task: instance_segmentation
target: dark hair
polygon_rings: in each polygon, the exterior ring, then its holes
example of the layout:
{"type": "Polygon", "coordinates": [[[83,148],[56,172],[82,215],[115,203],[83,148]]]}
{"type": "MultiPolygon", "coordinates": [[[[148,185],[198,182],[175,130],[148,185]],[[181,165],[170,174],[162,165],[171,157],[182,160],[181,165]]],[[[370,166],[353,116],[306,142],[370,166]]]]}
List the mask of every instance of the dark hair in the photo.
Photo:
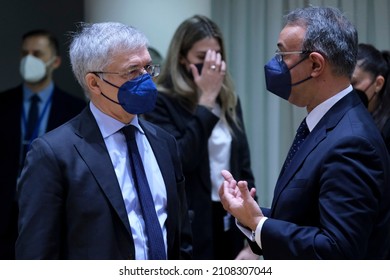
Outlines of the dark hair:
{"type": "Polygon", "coordinates": [[[389,83],[390,75],[390,51],[380,51],[373,46],[374,45],[359,43],[357,60],[359,66],[362,70],[371,74],[373,79],[381,75],[384,79],[384,84],[381,90],[377,93],[378,97],[377,106],[373,109],[372,115],[379,129],[382,130],[385,123],[390,117],[390,81],[389,83]]]}
{"type": "Polygon", "coordinates": [[[351,77],[355,67],[358,44],[358,34],[356,29],[353,25],[339,9],[332,7],[315,7],[311,6],[309,7],[296,9],[285,16],[286,25],[295,25],[304,27],[306,31],[305,37],[303,41],[303,49],[305,50],[318,52],[325,56],[332,66],[335,74],[351,77]]]}
{"type": "Polygon", "coordinates": [[[59,44],[58,40],[54,34],[47,30],[41,29],[37,29],[29,31],[27,33],[23,34],[22,39],[23,42],[26,38],[38,36],[44,36],[48,38],[50,46],[52,47],[52,51],[53,50],[55,55],[58,56],[60,55],[60,51],[59,44]]]}

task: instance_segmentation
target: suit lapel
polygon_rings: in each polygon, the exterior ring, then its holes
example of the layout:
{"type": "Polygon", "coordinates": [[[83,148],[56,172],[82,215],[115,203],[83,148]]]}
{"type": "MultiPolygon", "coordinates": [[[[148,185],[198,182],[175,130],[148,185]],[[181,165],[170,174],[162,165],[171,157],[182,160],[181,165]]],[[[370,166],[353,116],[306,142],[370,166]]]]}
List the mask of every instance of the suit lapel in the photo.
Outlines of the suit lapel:
{"type": "Polygon", "coordinates": [[[76,132],[81,139],[75,146],[81,156],[86,163],[97,182],[128,231],[131,236],[131,231],[124,203],[119,184],[114,170],[112,166],[111,160],[97,124],[88,106],[81,114],[78,130],[76,132]]]}
{"type": "MultiPolygon", "coordinates": [[[[170,152],[173,152],[168,149],[166,144],[161,142],[166,140],[165,138],[159,137],[158,133],[154,127],[147,124],[141,119],[138,119],[152,148],[161,172],[166,187],[167,195],[167,213],[168,217],[176,217],[177,215],[178,208],[174,202],[179,200],[176,196],[176,183],[175,178],[174,167],[172,163],[170,152]]],[[[166,224],[167,229],[168,249],[172,248],[174,239],[171,235],[174,231],[176,219],[167,219],[166,224]]]]}
{"type": "Polygon", "coordinates": [[[274,198],[272,204],[272,209],[276,203],[281,193],[286,187],[291,180],[300,168],[304,161],[307,157],[316,147],[322,140],[326,138],[326,127],[322,127],[312,131],[307,137],[305,141],[299,150],[295,155],[288,167],[286,168],[284,173],[280,176],[276,184],[274,194],[274,198]]]}
{"type": "Polygon", "coordinates": [[[273,209],[277,202],[279,198],[282,191],[287,187],[289,183],[301,167],[304,161],[311,152],[317,147],[319,143],[326,139],[328,132],[332,130],[337,124],[340,120],[351,107],[356,105],[358,100],[355,98],[354,94],[350,93],[340,100],[328,111],[311,132],[308,136],[298,152],[296,154],[290,164],[287,168],[284,173],[280,175],[276,184],[274,193],[274,197],[271,208],[273,209]]]}

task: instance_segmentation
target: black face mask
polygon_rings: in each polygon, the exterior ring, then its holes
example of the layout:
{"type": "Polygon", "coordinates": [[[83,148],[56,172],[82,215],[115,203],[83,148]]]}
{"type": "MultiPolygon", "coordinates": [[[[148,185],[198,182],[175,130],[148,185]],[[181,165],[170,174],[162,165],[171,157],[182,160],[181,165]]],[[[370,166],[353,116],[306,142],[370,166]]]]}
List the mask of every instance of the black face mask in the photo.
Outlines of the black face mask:
{"type": "Polygon", "coordinates": [[[373,99],[376,94],[376,91],[371,97],[369,100],[367,95],[366,92],[375,82],[375,78],[364,90],[361,90],[354,88],[355,92],[357,93],[365,107],[368,108],[368,105],[372,99],[373,99]]]}
{"type": "MultiPolygon", "coordinates": [[[[202,69],[203,67],[203,63],[197,63],[199,64],[194,64],[198,71],[199,75],[201,75],[202,69]]],[[[189,71],[189,75],[192,80],[194,79],[191,68],[189,71]]]]}
{"type": "Polygon", "coordinates": [[[368,98],[364,91],[358,89],[354,89],[354,90],[358,95],[362,102],[367,109],[368,106],[368,102],[369,104],[368,98]]]}

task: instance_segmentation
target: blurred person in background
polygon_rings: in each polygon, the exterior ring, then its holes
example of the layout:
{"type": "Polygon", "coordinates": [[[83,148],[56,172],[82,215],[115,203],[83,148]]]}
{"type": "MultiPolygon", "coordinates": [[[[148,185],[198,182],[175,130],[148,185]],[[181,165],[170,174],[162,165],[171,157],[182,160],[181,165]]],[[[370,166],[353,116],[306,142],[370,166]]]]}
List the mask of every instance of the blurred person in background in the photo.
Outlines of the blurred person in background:
{"type": "Polygon", "coordinates": [[[384,137],[389,153],[390,151],[390,72],[390,51],[380,51],[372,45],[360,43],[358,50],[357,63],[352,78],[352,84],[356,90],[359,90],[366,100],[366,105],[382,135],[384,137]]]}
{"type": "Polygon", "coordinates": [[[205,16],[195,15],[182,22],[174,33],[157,82],[159,92],[155,109],[148,113],[143,115],[146,119],[158,125],[173,135],[178,142],[186,181],[187,198],[191,215],[191,222],[193,238],[194,259],[252,259],[257,258],[245,244],[245,238],[236,228],[234,218],[222,208],[218,194],[218,189],[222,179],[220,171],[225,168],[230,169],[235,176],[246,179],[250,187],[255,187],[254,178],[251,168],[250,155],[239,99],[234,90],[233,83],[227,68],[225,47],[220,29],[215,23],[205,16]]]}
{"type": "Polygon", "coordinates": [[[79,113],[86,105],[85,101],[60,89],[53,80],[53,72],[61,66],[61,59],[59,43],[56,37],[50,32],[46,30],[31,30],[23,35],[20,50],[20,73],[23,80],[22,84],[0,93],[0,124],[6,136],[0,138],[0,163],[1,167],[0,173],[0,259],[14,259],[14,248],[17,231],[17,208],[15,198],[17,179],[24,164],[24,159],[32,141],[37,137],[61,125],[79,113]]]}

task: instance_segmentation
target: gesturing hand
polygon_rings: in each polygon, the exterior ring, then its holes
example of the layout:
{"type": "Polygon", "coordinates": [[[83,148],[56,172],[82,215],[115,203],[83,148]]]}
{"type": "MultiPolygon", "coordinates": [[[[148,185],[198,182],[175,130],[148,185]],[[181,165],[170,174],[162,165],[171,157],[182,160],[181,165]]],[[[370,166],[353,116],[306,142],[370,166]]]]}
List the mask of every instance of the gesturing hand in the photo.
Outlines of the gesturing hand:
{"type": "Polygon", "coordinates": [[[253,230],[255,230],[260,220],[264,216],[260,208],[257,203],[254,199],[255,194],[255,190],[253,187],[249,192],[248,185],[246,181],[241,181],[237,182],[229,171],[223,169],[221,173],[225,180],[224,180],[219,190],[219,195],[224,209],[234,216],[241,224],[253,230]]]}

